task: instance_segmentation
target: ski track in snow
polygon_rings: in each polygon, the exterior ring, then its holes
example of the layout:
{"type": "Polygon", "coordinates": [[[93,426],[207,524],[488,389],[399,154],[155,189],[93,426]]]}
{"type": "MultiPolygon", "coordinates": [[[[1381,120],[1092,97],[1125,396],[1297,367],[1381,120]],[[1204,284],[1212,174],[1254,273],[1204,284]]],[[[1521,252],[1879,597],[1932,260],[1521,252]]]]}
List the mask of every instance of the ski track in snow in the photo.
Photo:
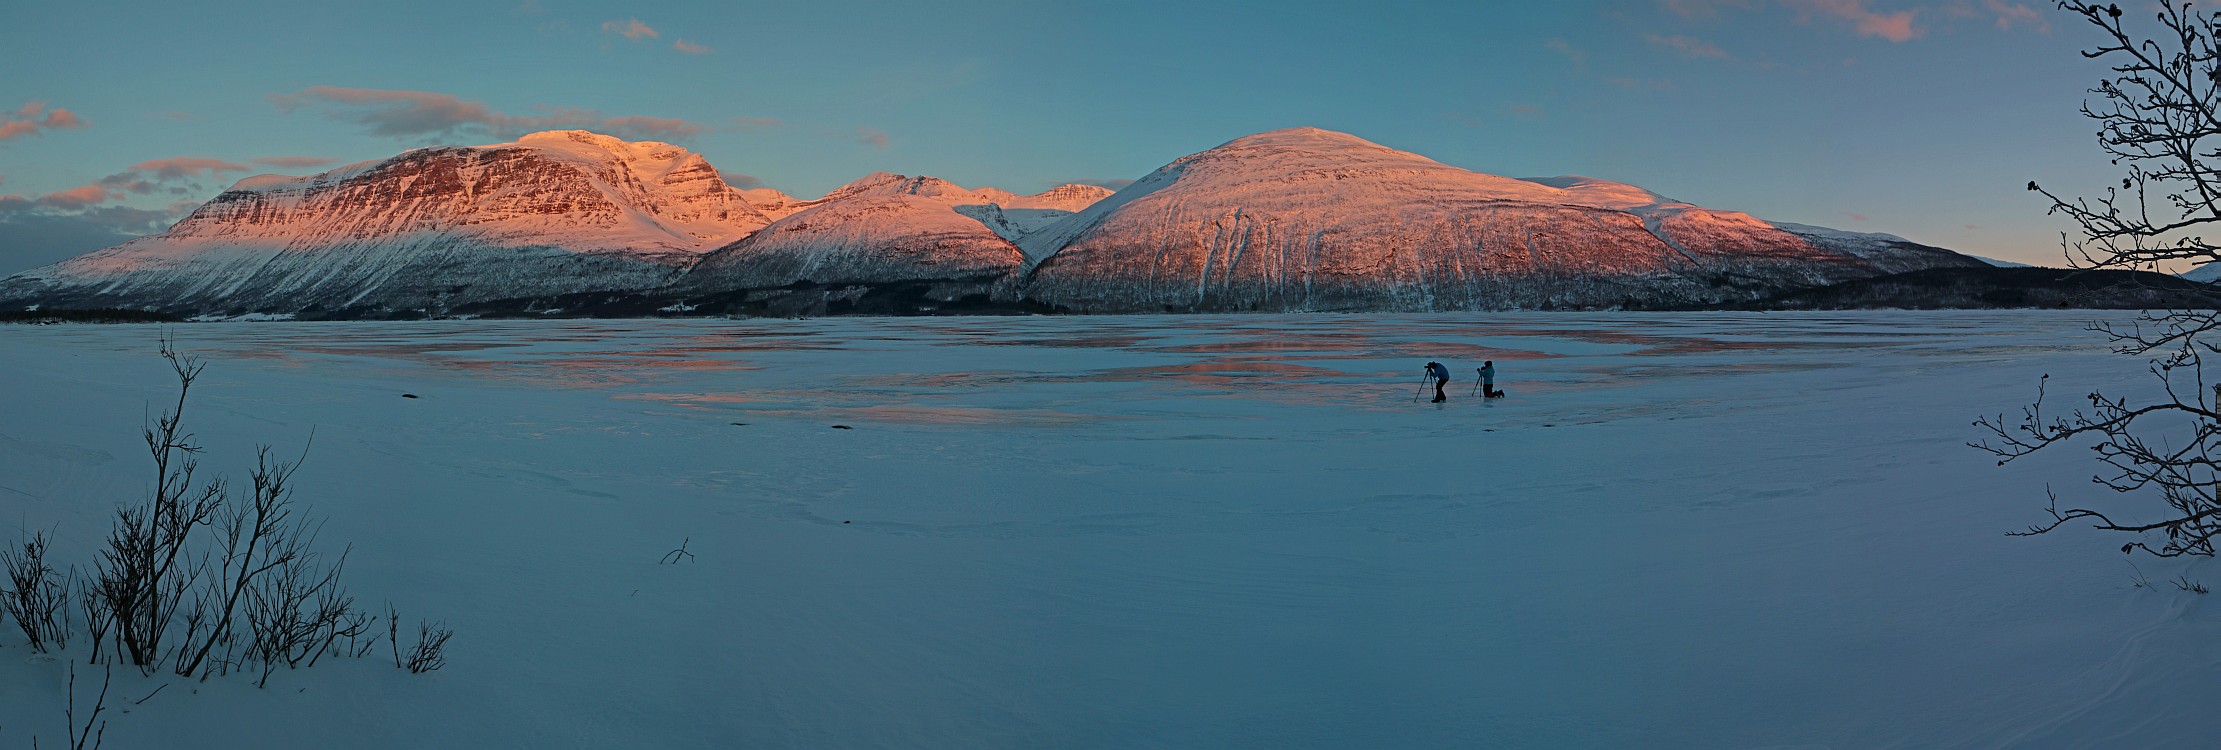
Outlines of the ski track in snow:
{"type": "MultiPolygon", "coordinates": [[[[2039,518],[2047,483],[2067,499],[2092,497],[2089,454],[2069,448],[2001,467],[1965,445],[1977,415],[2016,412],[2048,372],[2055,397],[2100,388],[2149,395],[2139,366],[2081,328],[2097,312],[1903,313],[1842,314],[1165,316],[1041,318],[191,324],[168,327],[182,348],[212,362],[189,407],[206,469],[243,476],[258,441],[287,452],[316,436],[297,491],[329,520],[323,539],[353,546],[346,573],[358,601],[455,626],[447,669],[412,677],[371,656],[252,682],[115,675],[108,747],[228,747],[1993,747],[2198,746],[2221,729],[2208,704],[2221,669],[2207,597],[2130,587],[2116,537],[2075,529],[2029,540],[2002,536],[2039,518]],[[1493,358],[1508,399],[1482,402],[1454,380],[1449,404],[1412,403],[1429,358],[1464,373],[1493,358]],[[684,538],[696,560],[655,565],[684,538]]],[[[114,503],[143,492],[149,470],[137,426],[168,394],[152,326],[6,326],[0,342],[9,373],[0,410],[0,531],[54,529],[56,560],[87,565],[114,503]]],[[[28,653],[10,622],[0,629],[0,745],[59,745],[64,664],[28,653]]],[[[2211,561],[2137,561],[2155,583],[2181,574],[2221,585],[2211,561]]]]}

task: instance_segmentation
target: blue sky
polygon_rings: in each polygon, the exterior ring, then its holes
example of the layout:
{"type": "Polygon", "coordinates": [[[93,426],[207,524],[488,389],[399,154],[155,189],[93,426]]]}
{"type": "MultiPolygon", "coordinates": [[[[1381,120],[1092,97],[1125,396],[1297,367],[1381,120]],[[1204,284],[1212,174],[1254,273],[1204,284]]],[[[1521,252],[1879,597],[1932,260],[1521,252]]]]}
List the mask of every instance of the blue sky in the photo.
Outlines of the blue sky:
{"type": "Polygon", "coordinates": [[[880,2],[282,2],[23,2],[0,10],[0,206],[0,274],[50,262],[151,230],[249,172],[307,173],[425,145],[498,143],[527,128],[573,126],[683,143],[726,171],[808,198],[876,169],[1028,192],[1065,182],[1133,179],[1175,158],[1254,132],[1302,124],[1340,130],[1462,167],[1511,176],[1579,174],[1636,184],[1675,198],[1778,220],[1890,233],[1995,258],[2055,263],[2060,224],[2024,186],[2031,179],[2075,193],[2099,190],[2112,176],[2075,109],[2102,69],[2077,55],[2093,32],[2036,0],[1626,0],[1622,2],[880,2]]]}

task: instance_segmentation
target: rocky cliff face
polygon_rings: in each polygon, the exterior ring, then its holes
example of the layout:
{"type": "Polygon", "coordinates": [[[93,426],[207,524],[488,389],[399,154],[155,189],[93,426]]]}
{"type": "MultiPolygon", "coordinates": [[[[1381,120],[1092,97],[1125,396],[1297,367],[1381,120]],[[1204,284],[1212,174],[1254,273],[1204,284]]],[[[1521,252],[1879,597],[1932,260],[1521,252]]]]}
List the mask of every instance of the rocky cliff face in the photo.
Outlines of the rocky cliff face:
{"type": "Polygon", "coordinates": [[[291,312],[431,308],[488,299],[603,289],[637,289],[667,284],[702,254],[771,223],[701,157],[669,143],[631,143],[581,131],[555,131],[492,146],[422,149],[305,178],[267,176],[244,179],[165,232],[13,277],[0,284],[0,299],[32,299],[52,307],[146,307],[187,312],[291,312]]]}
{"type": "Polygon", "coordinates": [[[1306,128],[1260,133],[1175,161],[1114,195],[1019,240],[1030,256],[1042,258],[1022,287],[1026,298],[1071,311],[1109,312],[1179,310],[1430,310],[1617,306],[1637,301],[1713,301],[1916,268],[1971,264],[1977,261],[1931,248],[1845,241],[1795,234],[1753,217],[1671,201],[1632,186],[1577,177],[1522,180],[1470,172],[1340,133],[1306,128]]]}

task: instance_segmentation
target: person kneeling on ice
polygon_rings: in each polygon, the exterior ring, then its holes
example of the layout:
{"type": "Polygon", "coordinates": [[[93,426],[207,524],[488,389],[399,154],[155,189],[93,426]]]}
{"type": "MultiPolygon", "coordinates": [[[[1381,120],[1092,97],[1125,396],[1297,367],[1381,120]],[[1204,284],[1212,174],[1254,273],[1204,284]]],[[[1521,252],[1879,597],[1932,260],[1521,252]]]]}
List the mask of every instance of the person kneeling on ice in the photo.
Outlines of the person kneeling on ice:
{"type": "Polygon", "coordinates": [[[1482,391],[1484,398],[1498,398],[1503,397],[1503,393],[1494,389],[1495,369],[1492,361],[1484,361],[1484,365],[1477,369],[1482,385],[1482,391]]]}
{"type": "Polygon", "coordinates": [[[1447,367],[1438,362],[1429,362],[1426,366],[1427,375],[1435,379],[1436,394],[1433,402],[1438,403],[1445,402],[1447,399],[1444,388],[1450,377],[1447,367]]]}

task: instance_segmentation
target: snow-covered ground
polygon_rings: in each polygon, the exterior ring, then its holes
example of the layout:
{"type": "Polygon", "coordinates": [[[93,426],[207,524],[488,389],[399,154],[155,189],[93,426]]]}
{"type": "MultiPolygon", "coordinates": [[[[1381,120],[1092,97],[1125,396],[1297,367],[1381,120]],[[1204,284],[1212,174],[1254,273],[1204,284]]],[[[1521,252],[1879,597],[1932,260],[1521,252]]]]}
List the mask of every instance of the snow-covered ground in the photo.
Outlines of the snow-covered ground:
{"type": "MultiPolygon", "coordinates": [[[[257,440],[295,449],[315,433],[299,496],[330,517],[323,539],[354,545],[347,577],[362,603],[445,620],[457,629],[446,670],[414,677],[375,657],[279,674],[264,691],[239,678],[196,684],[117,674],[108,748],[1001,747],[2193,747],[2221,733],[2221,621],[2212,596],[2133,588],[2115,537],[2080,529],[2028,540],[2002,536],[2040,518],[2045,484],[2088,498],[2089,453],[2068,449],[2003,468],[1965,444],[1977,415],[2016,411],[2049,372],[2055,396],[2143,385],[2139,367],[2081,328],[2093,313],[1998,313],[1319,316],[193,324],[170,327],[182,347],[212,360],[189,416],[210,468],[243,474],[257,440]],[[1493,358],[1509,399],[1413,403],[1420,365],[1433,358],[1464,375],[1493,358]],[[683,538],[695,561],[657,565],[683,538]]],[[[0,326],[0,533],[55,528],[57,558],[85,564],[114,504],[142,493],[151,473],[136,431],[169,390],[151,326],[0,326]]],[[[61,747],[64,665],[30,655],[10,622],[0,633],[0,747],[61,747]]],[[[2211,562],[2138,561],[2148,578],[2221,579],[2211,562]]]]}

